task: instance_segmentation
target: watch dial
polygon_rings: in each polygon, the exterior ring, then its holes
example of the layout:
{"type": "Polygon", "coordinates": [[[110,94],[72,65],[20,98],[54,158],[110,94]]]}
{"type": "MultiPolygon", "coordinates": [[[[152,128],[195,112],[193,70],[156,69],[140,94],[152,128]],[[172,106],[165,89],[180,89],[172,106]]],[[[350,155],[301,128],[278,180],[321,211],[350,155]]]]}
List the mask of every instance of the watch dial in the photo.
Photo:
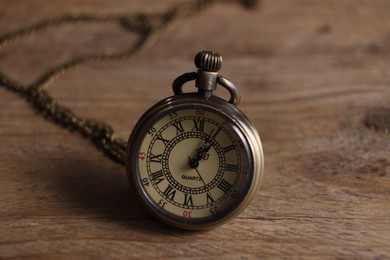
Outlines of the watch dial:
{"type": "Polygon", "coordinates": [[[187,222],[211,219],[228,214],[234,210],[246,194],[251,181],[249,176],[250,168],[250,155],[247,142],[240,130],[228,117],[214,110],[199,108],[186,108],[178,110],[171,110],[152,120],[143,127],[143,134],[138,135],[138,153],[136,165],[136,177],[138,185],[152,210],[162,213],[187,222]]]}

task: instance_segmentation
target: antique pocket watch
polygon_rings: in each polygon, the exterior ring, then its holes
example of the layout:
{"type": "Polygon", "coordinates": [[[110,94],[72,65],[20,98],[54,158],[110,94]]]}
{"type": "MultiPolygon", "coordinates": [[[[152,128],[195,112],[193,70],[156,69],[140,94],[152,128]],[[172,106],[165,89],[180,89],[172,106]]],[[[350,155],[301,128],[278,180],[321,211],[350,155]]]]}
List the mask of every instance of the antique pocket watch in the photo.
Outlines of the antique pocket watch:
{"type": "Polygon", "coordinates": [[[255,128],[248,119],[236,106],[240,100],[239,94],[232,82],[217,74],[222,64],[222,57],[215,52],[203,51],[196,55],[195,62],[198,71],[181,75],[173,83],[174,96],[164,99],[145,112],[136,125],[128,141],[126,156],[126,167],[129,180],[148,210],[157,218],[169,224],[180,228],[197,230],[210,228],[230,220],[244,210],[254,196],[260,185],[263,173],[263,153],[259,136],[255,128]],[[231,97],[228,101],[212,95],[218,84],[229,90],[231,97]],[[182,87],[186,82],[194,80],[198,91],[194,93],[183,93],[182,87]]]}

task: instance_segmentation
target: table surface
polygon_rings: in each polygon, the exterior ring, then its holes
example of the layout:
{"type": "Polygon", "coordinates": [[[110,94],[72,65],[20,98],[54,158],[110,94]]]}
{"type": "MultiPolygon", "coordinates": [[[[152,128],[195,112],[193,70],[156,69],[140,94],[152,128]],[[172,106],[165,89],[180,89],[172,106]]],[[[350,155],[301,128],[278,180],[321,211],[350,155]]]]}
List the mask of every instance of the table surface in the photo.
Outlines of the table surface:
{"type": "MultiPolygon", "coordinates": [[[[191,232],[174,229],[154,219],[143,207],[129,187],[124,167],[109,160],[87,140],[47,120],[19,95],[0,87],[0,257],[105,258],[223,258],[294,257],[299,258],[326,257],[386,259],[390,257],[390,136],[386,132],[390,123],[390,2],[386,0],[338,1],[264,0],[256,10],[248,10],[236,3],[218,3],[196,15],[181,19],[161,31],[150,45],[132,58],[92,63],[79,67],[53,82],[49,90],[52,96],[81,116],[107,122],[121,138],[127,139],[137,120],[147,108],[171,94],[171,82],[181,73],[194,71],[193,56],[202,49],[216,50],[225,57],[221,74],[232,80],[240,89],[243,98],[239,108],[247,114],[260,133],[265,156],[265,173],[261,188],[247,209],[231,222],[209,231],[191,232]],[[375,127],[367,127],[367,115],[375,127]]],[[[22,84],[31,84],[48,70],[80,56],[108,49],[124,48],[135,41],[135,37],[113,22],[97,23],[69,23],[24,37],[0,51],[1,71],[22,84]]],[[[187,1],[122,1],[62,1],[24,0],[0,2],[0,34],[6,33],[42,20],[70,13],[85,12],[116,13],[125,11],[158,12],[187,1]]]]}

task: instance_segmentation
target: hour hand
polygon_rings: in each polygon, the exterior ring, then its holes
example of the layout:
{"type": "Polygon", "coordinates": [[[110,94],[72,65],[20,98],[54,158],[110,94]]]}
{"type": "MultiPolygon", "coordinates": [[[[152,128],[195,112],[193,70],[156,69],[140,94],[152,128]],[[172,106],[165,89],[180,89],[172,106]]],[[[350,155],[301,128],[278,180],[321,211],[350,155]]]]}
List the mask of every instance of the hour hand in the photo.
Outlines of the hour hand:
{"type": "Polygon", "coordinates": [[[199,160],[195,159],[192,159],[189,155],[188,157],[189,161],[189,165],[192,169],[196,169],[199,165],[199,160]]]}
{"type": "Polygon", "coordinates": [[[207,139],[206,142],[201,146],[203,147],[198,148],[197,151],[196,158],[195,160],[199,161],[205,158],[206,155],[210,149],[212,145],[207,139]]]}

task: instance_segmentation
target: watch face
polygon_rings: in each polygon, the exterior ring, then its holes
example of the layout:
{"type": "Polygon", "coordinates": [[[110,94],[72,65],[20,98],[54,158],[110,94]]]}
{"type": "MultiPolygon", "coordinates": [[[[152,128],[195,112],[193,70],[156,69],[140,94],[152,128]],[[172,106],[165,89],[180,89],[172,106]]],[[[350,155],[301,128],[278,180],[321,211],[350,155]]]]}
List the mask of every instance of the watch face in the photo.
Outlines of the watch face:
{"type": "Polygon", "coordinates": [[[252,156],[247,139],[239,126],[228,116],[214,109],[196,105],[168,109],[155,114],[143,122],[132,142],[132,164],[131,177],[144,202],[153,213],[167,222],[179,226],[187,228],[206,226],[222,221],[233,214],[246,197],[251,185],[253,172],[252,156]]]}

